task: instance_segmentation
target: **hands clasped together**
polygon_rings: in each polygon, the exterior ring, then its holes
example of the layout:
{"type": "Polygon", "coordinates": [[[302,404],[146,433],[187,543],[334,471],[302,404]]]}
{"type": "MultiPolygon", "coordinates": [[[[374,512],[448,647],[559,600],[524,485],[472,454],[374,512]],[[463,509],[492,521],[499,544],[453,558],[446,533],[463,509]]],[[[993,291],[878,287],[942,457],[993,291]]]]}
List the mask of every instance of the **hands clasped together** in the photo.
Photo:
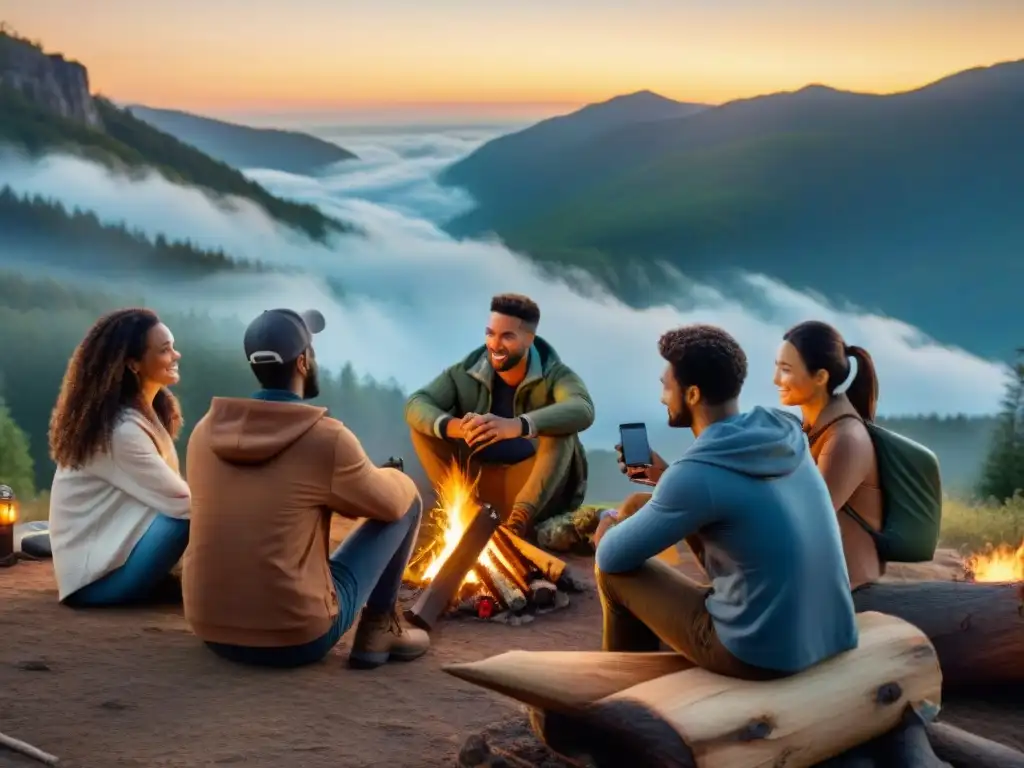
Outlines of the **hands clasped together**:
{"type": "Polygon", "coordinates": [[[521,421],[517,418],[506,418],[490,414],[483,414],[467,413],[464,417],[449,420],[446,431],[449,438],[462,439],[473,448],[482,448],[488,445],[505,440],[517,438],[522,436],[523,426],[521,421]]]}

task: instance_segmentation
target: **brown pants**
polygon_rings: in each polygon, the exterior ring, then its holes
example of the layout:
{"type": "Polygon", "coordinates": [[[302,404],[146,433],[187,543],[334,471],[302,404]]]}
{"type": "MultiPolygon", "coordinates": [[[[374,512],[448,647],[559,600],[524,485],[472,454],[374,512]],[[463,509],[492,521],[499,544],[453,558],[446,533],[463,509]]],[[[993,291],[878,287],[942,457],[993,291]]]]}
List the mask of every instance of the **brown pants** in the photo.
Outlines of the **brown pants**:
{"type": "MultiPolygon", "coordinates": [[[[573,443],[567,438],[541,437],[535,439],[536,451],[532,457],[515,464],[492,464],[476,461],[470,461],[470,474],[480,473],[477,495],[481,502],[493,504],[504,521],[517,503],[530,511],[534,523],[538,523],[555,513],[563,511],[567,480],[573,456],[573,443]]],[[[418,458],[432,486],[423,496],[425,504],[430,508],[436,504],[436,489],[455,460],[465,470],[472,449],[463,441],[447,441],[411,429],[411,439],[418,458]]]]}
{"type": "Polygon", "coordinates": [[[711,617],[705,606],[705,600],[711,589],[692,580],[664,563],[651,559],[637,570],[626,573],[610,574],[595,570],[603,611],[603,651],[650,652],[659,651],[661,641],[700,667],[721,675],[750,680],[768,680],[786,677],[786,673],[751,666],[732,655],[718,639],[711,617]]]}

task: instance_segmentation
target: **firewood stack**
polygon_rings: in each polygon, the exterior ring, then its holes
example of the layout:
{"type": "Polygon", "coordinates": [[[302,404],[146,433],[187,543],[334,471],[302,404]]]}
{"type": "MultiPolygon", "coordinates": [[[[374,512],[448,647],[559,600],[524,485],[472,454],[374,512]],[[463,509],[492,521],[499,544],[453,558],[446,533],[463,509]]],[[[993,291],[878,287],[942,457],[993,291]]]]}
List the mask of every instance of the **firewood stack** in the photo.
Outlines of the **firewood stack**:
{"type": "Polygon", "coordinates": [[[567,606],[569,602],[568,590],[575,585],[566,575],[566,564],[503,528],[498,528],[491,537],[486,564],[477,562],[472,569],[478,580],[463,583],[449,612],[475,615],[480,618],[493,618],[507,612],[514,616],[526,613],[543,612],[567,606]]]}
{"type": "Polygon", "coordinates": [[[501,527],[497,513],[488,504],[482,506],[466,528],[454,550],[448,556],[430,583],[418,591],[415,602],[406,612],[406,618],[414,624],[428,630],[433,629],[436,621],[445,616],[473,615],[481,619],[494,619],[516,624],[530,620],[535,613],[551,611],[569,605],[569,591],[579,591],[580,587],[570,574],[566,563],[501,527]]]}

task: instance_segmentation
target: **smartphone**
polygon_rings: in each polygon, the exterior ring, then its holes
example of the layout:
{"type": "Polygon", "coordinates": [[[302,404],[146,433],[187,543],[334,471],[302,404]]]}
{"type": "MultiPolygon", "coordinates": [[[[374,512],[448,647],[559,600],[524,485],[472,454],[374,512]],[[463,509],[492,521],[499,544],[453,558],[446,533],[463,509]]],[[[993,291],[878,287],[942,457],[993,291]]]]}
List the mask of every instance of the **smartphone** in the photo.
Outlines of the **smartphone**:
{"type": "Polygon", "coordinates": [[[623,461],[627,467],[650,467],[653,463],[652,451],[649,444],[645,422],[620,424],[619,427],[623,461]]]}

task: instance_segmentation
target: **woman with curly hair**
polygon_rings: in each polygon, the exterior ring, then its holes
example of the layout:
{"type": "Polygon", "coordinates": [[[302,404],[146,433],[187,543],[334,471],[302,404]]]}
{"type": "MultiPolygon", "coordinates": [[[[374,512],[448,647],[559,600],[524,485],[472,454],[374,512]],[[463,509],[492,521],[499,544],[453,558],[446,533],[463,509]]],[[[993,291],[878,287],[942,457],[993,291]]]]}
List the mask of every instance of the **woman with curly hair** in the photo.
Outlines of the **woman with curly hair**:
{"type": "Polygon", "coordinates": [[[50,422],[49,436],[51,455],[57,466],[50,497],[50,537],[60,601],[82,607],[143,602],[154,596],[188,546],[190,491],[180,474],[174,440],[183,424],[177,400],[167,388],[179,382],[178,354],[171,331],[148,309],[129,308],[109,313],[95,323],[72,354],[50,422]]]}

